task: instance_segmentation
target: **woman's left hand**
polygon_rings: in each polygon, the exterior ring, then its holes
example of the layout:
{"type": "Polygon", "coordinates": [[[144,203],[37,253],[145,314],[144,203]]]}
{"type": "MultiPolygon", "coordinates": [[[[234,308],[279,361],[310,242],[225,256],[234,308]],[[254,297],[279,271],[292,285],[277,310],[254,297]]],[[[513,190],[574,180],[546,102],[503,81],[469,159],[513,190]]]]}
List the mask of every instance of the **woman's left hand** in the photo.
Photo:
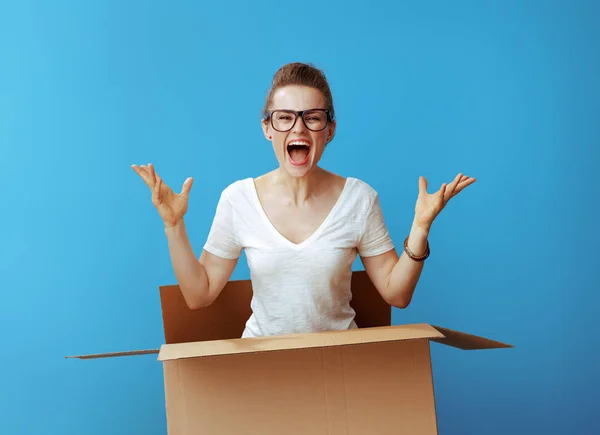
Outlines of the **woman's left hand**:
{"type": "Polygon", "coordinates": [[[429,194],[427,191],[427,181],[422,175],[419,179],[419,193],[415,208],[414,224],[420,228],[429,231],[434,220],[443,209],[451,198],[455,196],[468,186],[472,184],[476,181],[474,177],[469,177],[459,173],[453,181],[449,184],[443,183],[441,187],[437,192],[429,194]]]}

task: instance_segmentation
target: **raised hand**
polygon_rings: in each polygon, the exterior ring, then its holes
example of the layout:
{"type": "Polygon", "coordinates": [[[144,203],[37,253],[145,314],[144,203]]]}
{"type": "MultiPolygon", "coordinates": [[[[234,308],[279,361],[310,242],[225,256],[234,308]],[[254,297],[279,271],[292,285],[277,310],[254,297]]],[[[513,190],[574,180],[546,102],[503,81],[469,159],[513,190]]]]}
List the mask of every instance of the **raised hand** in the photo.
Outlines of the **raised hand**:
{"type": "Polygon", "coordinates": [[[133,170],[139,175],[150,189],[152,194],[152,201],[164,223],[168,227],[175,226],[183,217],[187,211],[188,207],[188,198],[193,182],[193,178],[187,178],[184,183],[180,194],[176,194],[169,186],[168,187],[156,173],[153,164],[139,166],[132,165],[133,170]]]}
{"type": "Polygon", "coordinates": [[[437,192],[429,194],[427,191],[427,180],[422,175],[419,179],[419,193],[415,208],[415,223],[418,227],[429,230],[434,220],[444,208],[450,199],[455,196],[468,186],[474,183],[476,179],[459,173],[450,184],[443,183],[441,187],[437,192]]]}

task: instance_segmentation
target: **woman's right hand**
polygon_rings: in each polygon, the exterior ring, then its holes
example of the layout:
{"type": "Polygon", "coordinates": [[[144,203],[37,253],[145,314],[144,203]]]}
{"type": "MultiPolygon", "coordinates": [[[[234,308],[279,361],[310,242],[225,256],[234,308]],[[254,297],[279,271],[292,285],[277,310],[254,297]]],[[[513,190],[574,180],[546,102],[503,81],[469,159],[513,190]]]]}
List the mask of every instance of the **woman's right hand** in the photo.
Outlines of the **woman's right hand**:
{"type": "Polygon", "coordinates": [[[165,227],[173,227],[181,220],[187,211],[188,207],[188,198],[193,182],[193,178],[188,178],[184,183],[180,194],[174,193],[172,189],[164,183],[160,177],[156,174],[152,164],[139,166],[132,165],[133,170],[139,175],[150,189],[152,193],[152,201],[164,223],[165,227]]]}

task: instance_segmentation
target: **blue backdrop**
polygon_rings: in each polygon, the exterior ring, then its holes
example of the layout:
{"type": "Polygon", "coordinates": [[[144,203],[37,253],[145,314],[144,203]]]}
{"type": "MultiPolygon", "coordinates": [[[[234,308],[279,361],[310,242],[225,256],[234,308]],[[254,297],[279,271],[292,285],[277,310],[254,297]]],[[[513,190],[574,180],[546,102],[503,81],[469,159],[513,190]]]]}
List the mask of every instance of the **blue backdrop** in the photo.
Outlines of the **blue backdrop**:
{"type": "MultiPolygon", "coordinates": [[[[600,160],[600,50],[600,3],[592,1],[467,1],[330,3],[234,2],[61,1],[20,1],[0,5],[0,168],[2,240],[0,246],[2,296],[0,326],[2,333],[0,421],[3,434],[165,434],[162,368],[154,356],[91,361],[65,360],[64,355],[157,347],[163,339],[157,286],[174,282],[163,230],[146,187],[129,166],[151,162],[176,191],[188,176],[196,177],[187,221],[194,248],[200,253],[221,189],[234,180],[272,170],[276,161],[260,130],[259,115],[273,72],[286,61],[311,61],[328,72],[338,113],[338,133],[322,161],[329,170],[364,179],[379,191],[391,234],[399,245],[409,230],[421,173],[435,188],[461,171],[479,180],[451,203],[436,222],[431,237],[432,253],[410,308],[394,311],[394,323],[429,322],[514,343],[513,350],[467,352],[433,344],[434,370],[441,434],[600,434],[597,322],[592,320],[600,300],[598,216],[594,212],[600,192],[593,170],[600,160]]],[[[248,278],[247,266],[242,260],[233,278],[248,278]]]]}

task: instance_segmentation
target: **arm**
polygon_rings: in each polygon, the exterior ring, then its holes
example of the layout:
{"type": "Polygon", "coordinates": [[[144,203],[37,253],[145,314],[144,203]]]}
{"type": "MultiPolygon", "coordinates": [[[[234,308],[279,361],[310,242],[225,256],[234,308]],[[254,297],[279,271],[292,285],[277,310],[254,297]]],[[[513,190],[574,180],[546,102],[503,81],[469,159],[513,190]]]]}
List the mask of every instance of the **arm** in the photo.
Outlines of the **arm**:
{"type": "Polygon", "coordinates": [[[155,171],[154,166],[150,164],[141,166],[131,165],[135,172],[141,177],[152,192],[152,201],[164,223],[173,269],[186,303],[191,310],[210,305],[221,292],[234,270],[242,248],[237,240],[233,223],[233,208],[226,190],[221,194],[207,244],[215,255],[206,251],[206,247],[198,261],[195,256],[186,231],[183,217],[187,211],[189,194],[194,180],[190,177],[185,181],[180,194],[176,194],[162,180],[155,171]]]}
{"type": "MultiPolygon", "coordinates": [[[[400,308],[406,308],[410,303],[425,262],[414,261],[403,251],[399,258],[395,248],[385,253],[370,257],[361,257],[362,262],[369,277],[386,302],[393,306],[400,308]]],[[[422,229],[413,223],[408,240],[408,248],[415,255],[419,256],[425,253],[427,245],[428,230],[422,229]]]]}
{"type": "Polygon", "coordinates": [[[188,237],[183,218],[177,224],[165,229],[173,268],[177,280],[187,305],[191,309],[196,309],[208,306],[216,299],[230,278],[237,264],[237,258],[233,259],[222,258],[203,250],[199,260],[195,256],[188,237]]]}
{"type": "MultiPolygon", "coordinates": [[[[369,277],[384,299],[391,305],[402,308],[407,307],[410,303],[422,270],[424,261],[417,261],[412,259],[403,251],[399,259],[396,250],[390,248],[387,252],[369,257],[361,256],[363,264],[369,277]]],[[[407,243],[409,251],[416,256],[421,256],[426,252],[429,233],[434,220],[452,197],[456,195],[469,185],[474,183],[475,179],[459,173],[449,185],[443,184],[439,190],[431,194],[427,193],[427,180],[423,177],[419,177],[419,193],[415,209],[415,215],[407,243]]],[[[367,220],[366,245],[375,249],[379,246],[389,246],[390,243],[378,202],[375,201],[367,220]]]]}

